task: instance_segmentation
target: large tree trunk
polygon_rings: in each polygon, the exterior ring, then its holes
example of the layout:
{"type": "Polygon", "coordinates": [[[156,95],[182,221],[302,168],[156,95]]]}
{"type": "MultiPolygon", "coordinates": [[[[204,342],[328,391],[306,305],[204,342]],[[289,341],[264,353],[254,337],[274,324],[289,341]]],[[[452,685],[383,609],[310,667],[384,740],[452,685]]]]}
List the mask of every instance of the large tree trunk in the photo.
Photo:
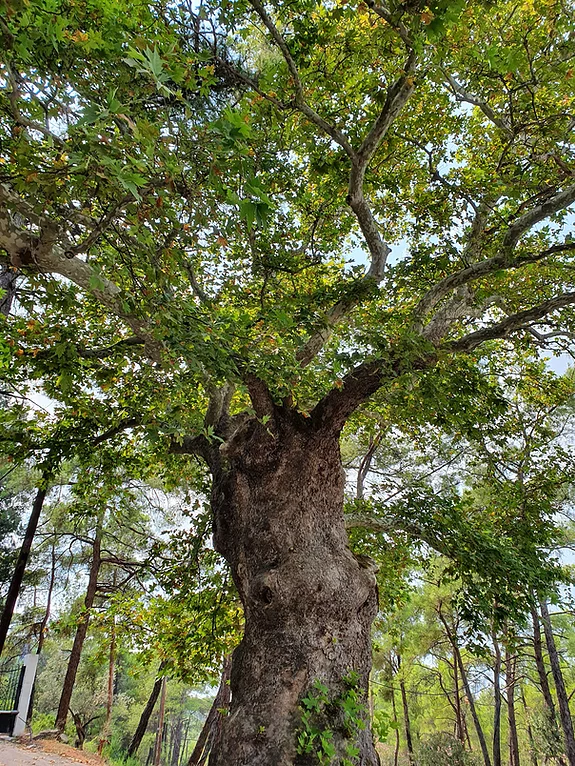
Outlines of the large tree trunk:
{"type": "Polygon", "coordinates": [[[541,615],[541,621],[543,626],[549,657],[552,673],[556,689],[559,711],[559,715],[563,732],[567,758],[570,766],[575,766],[575,738],[567,693],[561,669],[559,655],[556,646],[547,605],[543,598],[540,603],[541,615]]]}
{"type": "Polygon", "coordinates": [[[212,451],[214,531],[215,548],[228,560],[245,612],[245,634],[233,657],[231,680],[232,698],[230,715],[223,721],[222,736],[210,755],[210,766],[301,766],[317,763],[317,739],[311,745],[312,752],[303,752],[306,732],[302,724],[302,700],[324,697],[320,712],[313,715],[313,726],[330,736],[338,758],[344,759],[352,746],[358,747],[357,765],[374,766],[379,763],[367,721],[368,682],[371,663],[370,629],[377,610],[376,580],[371,566],[362,566],[349,549],[343,514],[344,478],[339,449],[339,429],[318,427],[317,418],[305,418],[295,411],[270,405],[268,417],[256,406],[260,420],[252,419],[230,438],[221,452],[212,451]],[[362,722],[345,716],[342,704],[355,695],[362,722]],[[318,691],[320,682],[326,691],[318,691]]]}
{"type": "Polygon", "coordinates": [[[0,620],[0,655],[3,650],[23,579],[34,538],[47,492],[47,488],[41,488],[37,492],[22,544],[8,591],[0,620]]]}
{"type": "Polygon", "coordinates": [[[97,528],[93,546],[93,551],[88,583],[84,604],[84,608],[78,619],[78,625],[71,653],[69,659],[55,722],[55,726],[58,731],[63,732],[66,724],[76,676],[80,661],[84,642],[87,634],[90,612],[94,602],[97,588],[97,579],[101,562],[101,525],[97,528]]]}
{"type": "Polygon", "coordinates": [[[128,757],[134,757],[140,745],[147,728],[150,718],[160,693],[162,685],[162,673],[166,664],[163,660],[158,669],[158,675],[153,686],[152,691],[142,713],[137,727],[130,744],[127,753],[128,757]]]}

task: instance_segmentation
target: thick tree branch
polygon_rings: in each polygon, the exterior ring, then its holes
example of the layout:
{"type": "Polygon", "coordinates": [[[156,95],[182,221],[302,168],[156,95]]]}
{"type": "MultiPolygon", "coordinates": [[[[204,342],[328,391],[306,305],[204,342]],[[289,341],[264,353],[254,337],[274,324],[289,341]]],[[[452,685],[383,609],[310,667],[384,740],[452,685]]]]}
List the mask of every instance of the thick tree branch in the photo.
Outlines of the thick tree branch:
{"type": "Polygon", "coordinates": [[[470,266],[457,272],[442,280],[427,292],[421,300],[415,311],[417,318],[421,320],[432,311],[435,307],[449,292],[474,280],[503,269],[515,269],[544,259],[553,254],[575,250],[575,243],[565,242],[551,247],[538,253],[524,254],[514,258],[506,251],[486,260],[475,262],[470,266]]]}
{"type": "MultiPolygon", "coordinates": [[[[403,374],[431,368],[437,362],[438,356],[434,350],[424,347],[417,356],[399,346],[390,348],[389,357],[372,360],[359,365],[345,376],[341,385],[332,389],[320,400],[311,413],[313,426],[317,429],[324,429],[333,432],[340,432],[351,414],[386,382],[390,382],[403,374]]],[[[504,338],[519,330],[529,329],[530,324],[563,307],[575,304],[575,292],[563,294],[524,311],[516,313],[495,324],[438,347],[438,351],[446,351],[462,353],[470,352],[488,340],[504,338]]]]}
{"type": "Polygon", "coordinates": [[[334,432],[339,432],[343,427],[349,416],[367,399],[380,388],[385,379],[394,379],[399,373],[399,365],[389,361],[374,360],[360,365],[346,375],[341,386],[333,389],[317,404],[311,413],[312,421],[317,429],[326,428],[334,432]]]}
{"type": "Polygon", "coordinates": [[[121,296],[122,291],[116,284],[95,270],[86,262],[75,256],[70,257],[59,243],[60,233],[58,229],[52,222],[30,210],[28,203],[20,199],[4,184],[0,184],[0,203],[4,204],[0,212],[0,249],[5,251],[8,257],[3,259],[0,252],[0,260],[25,271],[57,274],[69,280],[94,297],[115,315],[123,320],[144,343],[148,354],[153,361],[161,362],[161,343],[154,338],[146,322],[125,310],[121,296]],[[27,218],[34,225],[40,229],[37,233],[33,233],[16,224],[10,212],[10,208],[27,218]]]}
{"type": "Polygon", "coordinates": [[[506,337],[519,330],[528,329],[528,325],[541,319],[553,312],[563,307],[575,304],[575,292],[563,294],[531,308],[514,314],[495,324],[465,336],[458,340],[448,343],[443,346],[446,350],[461,352],[470,352],[486,341],[506,337]]]}
{"type": "MultiPolygon", "coordinates": [[[[123,352],[127,349],[137,346],[144,346],[144,341],[139,336],[131,336],[120,340],[106,347],[91,349],[85,348],[77,344],[75,346],[78,357],[85,359],[105,359],[123,352]]],[[[34,359],[44,359],[49,358],[53,353],[52,349],[48,348],[38,351],[34,351],[34,359]]]]}
{"type": "Polygon", "coordinates": [[[169,452],[173,454],[178,454],[195,455],[204,458],[209,463],[212,449],[212,445],[204,434],[200,434],[196,436],[185,436],[180,440],[172,439],[169,448],[169,452]]]}
{"type": "Polygon", "coordinates": [[[387,132],[407,103],[414,90],[415,84],[414,74],[416,61],[416,55],[412,50],[404,67],[404,72],[388,90],[386,100],[380,113],[364,139],[358,151],[358,156],[362,165],[366,166],[376,151],[387,132]]]}
{"type": "Polygon", "coordinates": [[[376,3],[375,0],[366,0],[366,4],[389,25],[396,30],[408,50],[413,50],[414,44],[412,39],[406,27],[400,19],[399,20],[395,19],[393,15],[385,4],[381,2],[376,3]]]}
{"type": "Polygon", "coordinates": [[[575,184],[573,184],[522,215],[511,224],[503,240],[503,249],[513,249],[523,234],[530,230],[537,224],[558,212],[567,208],[575,202],[575,184]]]}

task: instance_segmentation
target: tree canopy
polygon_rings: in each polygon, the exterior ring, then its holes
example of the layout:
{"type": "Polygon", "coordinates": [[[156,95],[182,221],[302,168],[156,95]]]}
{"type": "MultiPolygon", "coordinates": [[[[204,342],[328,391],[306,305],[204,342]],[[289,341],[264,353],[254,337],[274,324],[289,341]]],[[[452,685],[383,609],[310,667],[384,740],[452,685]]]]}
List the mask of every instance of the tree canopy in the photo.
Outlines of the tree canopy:
{"type": "MultiPolygon", "coordinates": [[[[215,548],[226,559],[245,611],[246,633],[232,665],[232,712],[209,763],[283,764],[308,761],[310,740],[296,738],[295,712],[324,683],[325,751],[372,766],[377,759],[365,728],[350,726],[343,706],[353,693],[362,705],[367,699],[369,631],[377,607],[374,571],[349,553],[345,528],[339,434],[374,435],[378,428],[442,428],[454,441],[472,438],[495,418],[520,432],[523,414],[508,407],[510,365],[544,379],[540,353],[569,351],[574,321],[572,206],[575,202],[574,105],[575,9],[570,1],[327,2],[320,0],[181,3],[96,0],[5,0],[0,3],[0,212],[2,421],[1,444],[11,460],[36,466],[42,493],[67,459],[102,472],[159,476],[168,488],[189,481],[210,494],[215,548]],[[319,660],[314,646],[331,641],[319,660]]],[[[442,553],[455,554],[451,530],[473,576],[490,560],[492,571],[474,594],[485,601],[504,589],[507,569],[543,591],[557,573],[536,565],[537,554],[551,542],[554,495],[566,465],[557,451],[553,470],[542,477],[535,462],[496,484],[492,462],[514,464],[517,442],[493,435],[478,459],[488,467],[471,498],[451,487],[419,529],[442,553]],[[515,565],[501,532],[520,545],[524,557],[515,565]],[[506,498],[492,527],[489,512],[495,495],[506,498]]],[[[414,513],[430,499],[414,490],[400,515],[406,529],[414,513]]],[[[546,423],[533,429],[524,449],[538,450],[545,442],[546,423]]],[[[531,410],[544,406],[543,396],[526,401],[531,410]]]]}

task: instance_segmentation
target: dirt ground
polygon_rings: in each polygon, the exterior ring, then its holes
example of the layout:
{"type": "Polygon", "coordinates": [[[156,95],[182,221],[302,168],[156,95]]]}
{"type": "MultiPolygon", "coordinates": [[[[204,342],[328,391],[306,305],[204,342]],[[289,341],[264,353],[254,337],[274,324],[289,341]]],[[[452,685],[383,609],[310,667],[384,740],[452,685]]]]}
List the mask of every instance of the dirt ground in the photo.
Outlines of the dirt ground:
{"type": "Polygon", "coordinates": [[[89,766],[105,766],[105,761],[97,755],[77,750],[69,745],[52,740],[43,740],[30,743],[25,741],[19,742],[0,739],[0,766],[69,766],[73,763],[85,764],[89,766]]]}

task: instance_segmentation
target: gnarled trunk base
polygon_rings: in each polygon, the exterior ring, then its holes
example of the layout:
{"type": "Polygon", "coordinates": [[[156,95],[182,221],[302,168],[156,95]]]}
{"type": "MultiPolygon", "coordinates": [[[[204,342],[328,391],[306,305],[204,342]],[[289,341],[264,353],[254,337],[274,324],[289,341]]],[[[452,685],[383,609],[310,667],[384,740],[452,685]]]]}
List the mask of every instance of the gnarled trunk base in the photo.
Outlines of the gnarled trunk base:
{"type": "Polygon", "coordinates": [[[285,411],[281,418],[277,412],[273,423],[274,433],[257,421],[252,421],[228,444],[214,477],[215,545],[230,564],[245,610],[245,636],[233,656],[231,680],[232,698],[230,713],[224,722],[221,739],[209,758],[210,766],[299,766],[318,763],[318,753],[331,753],[335,764],[347,757],[362,766],[376,766],[379,762],[367,723],[367,691],[371,660],[370,628],[378,607],[374,571],[361,566],[348,547],[343,515],[344,481],[337,434],[317,433],[301,417],[285,411]]]}

